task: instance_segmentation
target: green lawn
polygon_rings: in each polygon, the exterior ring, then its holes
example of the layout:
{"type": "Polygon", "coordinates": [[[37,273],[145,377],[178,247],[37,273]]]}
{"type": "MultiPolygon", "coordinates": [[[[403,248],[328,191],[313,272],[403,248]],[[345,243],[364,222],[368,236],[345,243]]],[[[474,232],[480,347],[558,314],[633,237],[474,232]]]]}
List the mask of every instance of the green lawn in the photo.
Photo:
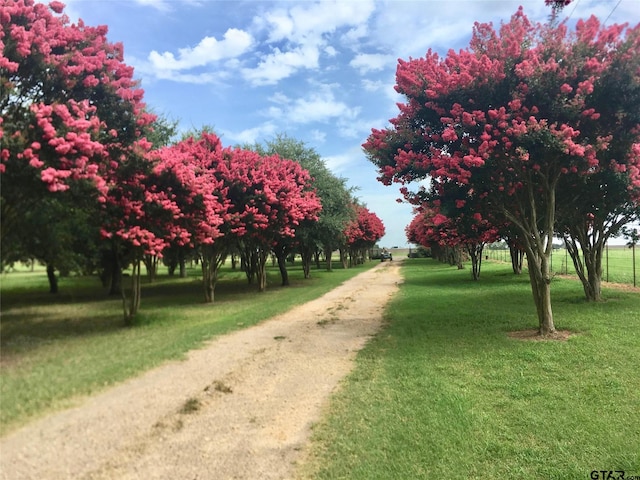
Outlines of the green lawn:
{"type": "Polygon", "coordinates": [[[586,304],[579,281],[556,278],[552,285],[555,325],[576,334],[567,341],[532,342],[508,338],[507,332],[537,327],[537,320],[526,273],[515,278],[507,264],[485,263],[480,281],[472,282],[468,268],[461,271],[426,258],[405,261],[405,283],[387,311],[388,327],[358,355],[357,367],[331,402],[326,420],[316,426],[310,463],[301,470],[305,477],[327,479],[588,479],[592,470],[624,470],[627,477],[640,474],[640,294],[604,288],[604,303],[586,304]]]}
{"type": "Polygon", "coordinates": [[[31,272],[24,270],[1,275],[2,314],[0,345],[0,431],[1,435],[38,416],[73,404],[77,399],[134,376],[169,359],[181,358],[185,353],[217,335],[252,325],[319,296],[366,269],[375,266],[379,262],[371,262],[345,271],[337,266],[332,272],[312,269],[312,278],[305,280],[299,266],[290,267],[291,287],[281,288],[277,267],[268,270],[269,285],[266,292],[259,294],[255,285],[250,286],[242,272],[225,269],[216,291],[215,304],[205,304],[197,269],[190,270],[190,278],[183,279],[160,276],[155,283],[143,285],[141,310],[133,328],[124,328],[121,298],[108,297],[96,278],[69,277],[60,279],[60,293],[54,296],[48,293],[47,279],[43,271],[31,272]]]}

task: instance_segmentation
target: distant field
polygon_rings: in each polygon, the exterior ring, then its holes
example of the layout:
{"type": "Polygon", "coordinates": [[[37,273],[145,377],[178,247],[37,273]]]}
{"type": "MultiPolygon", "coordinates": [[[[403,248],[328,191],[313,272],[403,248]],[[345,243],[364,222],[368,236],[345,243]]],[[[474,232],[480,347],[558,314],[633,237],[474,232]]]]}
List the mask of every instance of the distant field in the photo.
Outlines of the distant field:
{"type": "MultiPolygon", "coordinates": [[[[636,286],[640,286],[640,247],[636,247],[635,252],[635,263],[634,261],[634,250],[625,246],[609,246],[605,249],[603,261],[603,281],[608,282],[630,284],[636,286]]],[[[553,251],[551,266],[553,271],[558,274],[576,275],[573,263],[566,249],[561,248],[553,251]]],[[[485,248],[485,255],[491,260],[510,262],[509,251],[501,249],[498,250],[485,248]]]]}

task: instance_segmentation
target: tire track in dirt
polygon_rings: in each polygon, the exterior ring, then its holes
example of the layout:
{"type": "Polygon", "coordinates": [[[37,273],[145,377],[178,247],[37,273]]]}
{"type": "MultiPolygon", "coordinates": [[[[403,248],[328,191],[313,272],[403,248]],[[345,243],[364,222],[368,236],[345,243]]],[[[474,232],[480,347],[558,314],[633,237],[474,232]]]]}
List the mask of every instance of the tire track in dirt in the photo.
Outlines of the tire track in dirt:
{"type": "Polygon", "coordinates": [[[86,400],[82,405],[49,416],[8,435],[0,441],[0,478],[8,480],[43,479],[277,479],[292,478],[311,431],[329,397],[352,367],[356,353],[381,326],[384,308],[401,280],[398,261],[383,263],[351,279],[322,297],[260,324],[213,340],[201,349],[190,352],[186,360],[169,363],[86,400]]]}

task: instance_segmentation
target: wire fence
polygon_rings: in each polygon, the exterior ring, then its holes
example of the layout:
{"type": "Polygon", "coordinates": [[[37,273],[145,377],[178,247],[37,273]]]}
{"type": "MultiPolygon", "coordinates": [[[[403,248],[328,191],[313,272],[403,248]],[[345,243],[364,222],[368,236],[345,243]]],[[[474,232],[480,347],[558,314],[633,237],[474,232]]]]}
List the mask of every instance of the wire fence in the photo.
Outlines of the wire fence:
{"type": "MultiPolygon", "coordinates": [[[[607,244],[603,253],[602,270],[602,280],[605,282],[631,284],[635,287],[640,286],[640,246],[635,245],[631,247],[607,244]]],[[[551,259],[551,269],[553,273],[567,275],[577,275],[575,269],[572,259],[565,248],[554,248],[551,259]]],[[[487,259],[511,263],[510,254],[508,248],[500,247],[490,247],[485,247],[484,254],[487,259]]]]}

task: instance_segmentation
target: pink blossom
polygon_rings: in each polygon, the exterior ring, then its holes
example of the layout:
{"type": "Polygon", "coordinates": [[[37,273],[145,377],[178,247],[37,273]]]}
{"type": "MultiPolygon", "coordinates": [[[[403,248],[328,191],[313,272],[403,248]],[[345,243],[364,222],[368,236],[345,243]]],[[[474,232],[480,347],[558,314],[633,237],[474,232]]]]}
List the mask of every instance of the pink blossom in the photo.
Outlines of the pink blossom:
{"type": "Polygon", "coordinates": [[[434,225],[437,226],[439,226],[448,221],[447,217],[439,213],[435,215],[432,220],[434,225]]]}
{"type": "Polygon", "coordinates": [[[572,92],[573,91],[573,87],[566,83],[564,83],[561,87],[560,89],[563,94],[568,94],[572,92]]]}
{"type": "Polygon", "coordinates": [[[454,129],[450,127],[446,128],[448,129],[445,129],[442,135],[442,139],[445,141],[449,142],[454,141],[458,139],[458,137],[454,129]]]}

